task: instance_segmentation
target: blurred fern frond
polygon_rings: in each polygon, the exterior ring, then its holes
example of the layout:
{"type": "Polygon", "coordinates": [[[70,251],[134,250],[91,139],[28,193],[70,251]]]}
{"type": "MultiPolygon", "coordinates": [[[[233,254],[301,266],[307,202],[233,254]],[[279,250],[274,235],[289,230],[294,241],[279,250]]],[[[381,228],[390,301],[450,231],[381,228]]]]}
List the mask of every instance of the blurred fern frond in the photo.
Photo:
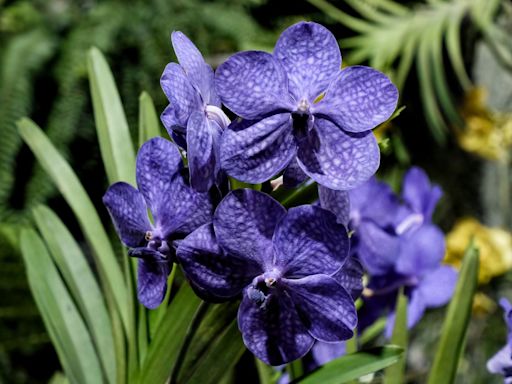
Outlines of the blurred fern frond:
{"type": "Polygon", "coordinates": [[[462,40],[461,31],[462,23],[469,19],[478,32],[485,34],[492,27],[494,18],[500,6],[501,0],[465,0],[429,1],[409,7],[392,0],[345,0],[344,3],[359,16],[353,16],[345,11],[334,6],[328,0],[307,0],[332,18],[357,33],[354,37],[343,39],[341,47],[350,51],[347,60],[352,64],[366,62],[390,75],[401,90],[415,63],[419,84],[419,91],[423,105],[425,117],[434,137],[441,143],[445,140],[448,125],[462,126],[462,120],[457,110],[453,94],[450,92],[444,58],[445,51],[462,90],[467,90],[473,85],[466,71],[462,51],[462,40]]]}

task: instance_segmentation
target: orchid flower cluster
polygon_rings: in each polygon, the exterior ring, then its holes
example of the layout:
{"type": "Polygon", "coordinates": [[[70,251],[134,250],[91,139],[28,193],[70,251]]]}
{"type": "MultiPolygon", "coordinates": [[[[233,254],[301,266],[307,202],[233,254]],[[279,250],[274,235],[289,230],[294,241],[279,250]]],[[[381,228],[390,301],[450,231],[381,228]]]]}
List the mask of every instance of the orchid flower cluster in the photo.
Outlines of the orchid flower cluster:
{"type": "Polygon", "coordinates": [[[370,275],[368,307],[389,308],[389,303],[376,298],[395,296],[397,288],[404,286],[409,297],[409,325],[414,324],[426,308],[443,304],[450,298],[456,276],[451,268],[439,266],[445,247],[442,233],[430,220],[440,193],[438,187],[432,187],[423,172],[415,168],[407,174],[401,200],[388,187],[372,178],[380,162],[379,148],[371,130],[388,119],[396,109],[398,90],[385,75],[369,67],[357,66],[341,69],[341,56],[336,39],[325,27],[311,22],[301,22],[286,29],[279,38],[272,54],[258,51],[240,52],[230,57],[214,72],[191,41],[182,32],[172,32],[172,44],[179,62],[168,64],[160,81],[170,104],[160,118],[174,142],[155,137],[142,145],[137,156],[136,173],[137,188],[123,182],[112,184],[103,198],[122,241],[129,249],[129,255],[138,258],[138,298],[147,308],[156,308],[163,300],[172,263],[178,263],[197,295],[207,301],[218,302],[239,299],[238,323],[245,345],[261,360],[271,365],[280,365],[302,357],[318,342],[337,343],[352,337],[358,318],[354,302],[363,290],[363,265],[370,275]],[[285,187],[292,188],[310,178],[319,185],[319,204],[297,206],[287,210],[269,194],[251,189],[229,189],[229,178],[252,184],[267,183],[281,175],[285,187]]]}

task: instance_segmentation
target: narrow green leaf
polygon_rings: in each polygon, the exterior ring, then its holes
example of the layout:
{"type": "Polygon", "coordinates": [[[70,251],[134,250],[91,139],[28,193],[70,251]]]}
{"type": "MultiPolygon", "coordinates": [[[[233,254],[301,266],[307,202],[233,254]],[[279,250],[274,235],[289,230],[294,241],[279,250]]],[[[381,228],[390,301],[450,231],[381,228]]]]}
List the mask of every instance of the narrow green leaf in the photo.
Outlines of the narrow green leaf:
{"type": "Polygon", "coordinates": [[[219,338],[222,333],[236,317],[239,304],[238,302],[230,302],[228,303],[211,305],[207,311],[199,326],[194,331],[193,337],[186,349],[182,351],[185,355],[179,371],[173,374],[178,378],[177,383],[186,382],[205,358],[211,348],[219,338]]]}
{"type": "Polygon", "coordinates": [[[100,275],[101,285],[106,291],[107,300],[112,297],[116,307],[120,314],[123,326],[128,332],[130,321],[127,310],[128,296],[126,286],[123,276],[107,235],[93,204],[75,173],[37,125],[29,119],[24,118],[18,122],[19,131],[23,139],[28,145],[43,168],[49,175],[73,211],[93,252],[93,256],[100,275]]]}
{"type": "Polygon", "coordinates": [[[141,371],[140,377],[144,379],[144,382],[157,384],[166,382],[175,366],[189,326],[201,301],[194,293],[188,284],[184,284],[177,293],[176,297],[172,301],[156,331],[154,339],[150,343],[146,358],[141,371]]]}
{"type": "Polygon", "coordinates": [[[154,137],[160,136],[160,124],[154,105],[153,101],[151,97],[147,92],[143,92],[139,98],[139,148],[146,141],[154,137]]]}
{"type": "Polygon", "coordinates": [[[297,382],[303,384],[340,384],[383,369],[397,362],[403,353],[402,349],[396,346],[389,345],[387,346],[379,347],[361,351],[350,355],[345,355],[326,364],[297,382]]]}
{"type": "Polygon", "coordinates": [[[479,252],[472,241],[466,251],[460,271],[457,284],[454,295],[448,307],[433,365],[430,371],[428,382],[430,384],[446,384],[454,382],[459,361],[463,351],[463,347],[467,330],[471,315],[473,297],[477,287],[478,279],[479,257],[479,252]]]}
{"type": "Polygon", "coordinates": [[[21,233],[21,248],[23,257],[27,270],[29,284],[37,304],[41,311],[45,324],[50,324],[49,332],[53,342],[57,346],[57,351],[64,367],[71,371],[65,371],[68,377],[78,379],[78,382],[95,384],[103,382],[101,367],[90,336],[85,325],[44,244],[35,231],[31,229],[23,229],[21,233]]]}
{"type": "Polygon", "coordinates": [[[468,90],[472,87],[472,83],[468,75],[464,65],[461,49],[460,34],[460,30],[462,19],[465,13],[459,12],[452,17],[449,23],[447,23],[447,28],[445,36],[446,49],[452,65],[460,83],[464,90],[468,90]]]}
{"type": "Polygon", "coordinates": [[[246,188],[260,191],[262,186],[261,184],[252,184],[246,183],[230,177],[229,180],[231,188],[231,190],[246,188]]]}
{"type": "Polygon", "coordinates": [[[98,285],[83,253],[69,231],[52,210],[44,206],[39,206],[33,210],[34,217],[39,230],[46,242],[53,258],[73,296],[90,331],[99,355],[108,382],[112,383],[116,382],[115,352],[112,331],[112,327],[102,293],[98,285]]]}
{"type": "Polygon", "coordinates": [[[404,377],[406,361],[406,349],[408,340],[407,321],[407,296],[404,295],[403,290],[399,291],[395,313],[395,321],[391,339],[390,342],[394,345],[401,347],[404,351],[402,356],[397,363],[385,369],[383,384],[400,384],[404,382],[404,377]]]}
{"type": "Polygon", "coordinates": [[[258,358],[254,357],[255,364],[258,372],[259,382],[261,384],[272,384],[276,382],[276,377],[277,377],[276,373],[277,371],[272,367],[266,364],[260,360],[258,358]]]}
{"type": "Polygon", "coordinates": [[[330,17],[345,26],[355,31],[359,32],[363,32],[367,31],[372,28],[371,24],[365,21],[352,16],[344,12],[327,1],[325,0],[308,0],[309,4],[310,3],[322,11],[330,17]]]}
{"type": "Polygon", "coordinates": [[[60,372],[56,372],[51,378],[48,384],[69,384],[69,380],[67,379],[65,375],[64,375],[60,372]]]}
{"type": "Polygon", "coordinates": [[[318,196],[317,189],[317,183],[311,182],[295,189],[289,190],[284,189],[280,188],[273,193],[273,197],[280,201],[282,205],[288,208],[292,207],[298,204],[304,204],[312,202],[316,200],[318,196]]]}
{"type": "Polygon", "coordinates": [[[382,334],[386,326],[387,322],[387,317],[384,317],[377,320],[363,332],[359,338],[359,342],[362,347],[371,341],[372,341],[382,334]]]}
{"type": "Polygon", "coordinates": [[[133,184],[135,180],[135,158],[132,140],[125,115],[112,73],[103,55],[96,47],[89,49],[88,58],[88,69],[91,93],[100,148],[107,175],[110,182],[125,181],[133,184]]]}
{"type": "Polygon", "coordinates": [[[193,370],[190,378],[184,383],[193,384],[218,383],[226,373],[230,371],[239,360],[245,350],[241,335],[239,331],[236,319],[234,319],[226,329],[222,333],[218,339],[214,341],[212,345],[204,356],[199,365],[193,370]]]}

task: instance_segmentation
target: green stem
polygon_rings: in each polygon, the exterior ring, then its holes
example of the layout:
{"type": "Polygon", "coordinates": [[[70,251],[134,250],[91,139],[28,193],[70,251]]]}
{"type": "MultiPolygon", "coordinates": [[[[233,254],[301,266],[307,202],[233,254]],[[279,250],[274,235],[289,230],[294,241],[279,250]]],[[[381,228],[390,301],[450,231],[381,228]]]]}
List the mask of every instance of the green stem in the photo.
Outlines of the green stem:
{"type": "Polygon", "coordinates": [[[298,360],[293,361],[287,365],[287,369],[290,377],[290,381],[294,382],[293,381],[301,377],[304,373],[302,361],[301,359],[296,359],[298,360]]]}

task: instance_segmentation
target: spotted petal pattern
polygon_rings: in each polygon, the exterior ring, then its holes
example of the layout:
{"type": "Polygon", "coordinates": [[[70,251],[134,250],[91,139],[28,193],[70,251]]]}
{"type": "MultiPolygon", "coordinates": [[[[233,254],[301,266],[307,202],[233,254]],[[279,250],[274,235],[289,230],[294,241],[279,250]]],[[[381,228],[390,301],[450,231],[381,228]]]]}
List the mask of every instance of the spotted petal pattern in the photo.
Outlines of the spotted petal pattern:
{"type": "Polygon", "coordinates": [[[289,90],[297,102],[303,98],[313,102],[322,92],[326,90],[331,81],[339,74],[341,67],[341,56],[337,41],[331,32],[319,24],[310,22],[300,22],[286,29],[281,35],[275,46],[274,55],[284,67],[289,79],[289,90]]]}
{"type": "Polygon", "coordinates": [[[321,341],[332,342],[348,339],[353,336],[353,330],[357,325],[357,316],[352,297],[348,293],[344,288],[331,277],[323,275],[314,275],[295,280],[287,279],[283,282],[287,285],[287,291],[302,317],[306,320],[305,323],[311,335],[316,339],[321,341]]]}
{"type": "Polygon", "coordinates": [[[148,219],[146,204],[141,193],[129,184],[123,182],[119,182],[110,186],[103,198],[103,202],[107,208],[114,223],[117,232],[123,243],[129,247],[138,247],[143,243],[146,231],[151,230],[151,225],[148,219]]]}
{"type": "Polygon", "coordinates": [[[319,199],[321,207],[328,210],[332,212],[336,215],[338,223],[342,224],[346,226],[348,225],[350,218],[350,203],[349,196],[348,192],[344,191],[336,191],[319,185],[318,189],[319,199]]]}
{"type": "Polygon", "coordinates": [[[250,299],[244,294],[238,313],[238,323],[245,344],[250,351],[267,364],[274,365],[280,365],[297,359],[305,355],[313,345],[314,340],[302,322],[292,301],[285,295],[271,296],[266,304],[266,308],[261,308],[256,302],[250,299]]]}
{"type": "MultiPolygon", "coordinates": [[[[181,127],[186,127],[188,119],[193,111],[200,109],[202,104],[201,98],[192,85],[183,68],[179,65],[175,63],[169,63],[164,70],[160,82],[163,90],[170,102],[170,107],[172,110],[172,114],[167,110],[167,116],[171,115],[174,122],[181,127]]],[[[165,123],[168,119],[161,119],[165,123]]],[[[169,130],[172,128],[167,126],[165,127],[169,130]]]]}
{"type": "Polygon", "coordinates": [[[140,259],[138,265],[138,280],[137,289],[138,299],[146,308],[153,309],[160,305],[165,296],[167,285],[167,278],[170,272],[169,261],[156,261],[140,259]]]}
{"type": "Polygon", "coordinates": [[[352,132],[362,132],[370,130],[387,120],[392,114],[396,108],[398,97],[398,90],[384,74],[371,68],[362,66],[351,66],[341,71],[340,75],[329,87],[324,98],[314,107],[314,114],[325,116],[330,119],[344,130],[352,132]]]}
{"type": "Polygon", "coordinates": [[[221,161],[222,167],[229,175],[242,181],[255,184],[263,182],[271,178],[287,166],[296,154],[296,147],[292,133],[292,127],[290,114],[277,114],[255,122],[245,121],[230,125],[223,135],[221,147],[221,161]]]}
{"type": "Polygon", "coordinates": [[[223,103],[233,112],[245,119],[254,120],[284,110],[290,111],[293,107],[287,89],[287,82],[286,75],[282,66],[271,54],[259,51],[246,51],[235,54],[217,68],[215,79],[216,88],[223,103]]]}
{"type": "Polygon", "coordinates": [[[346,190],[356,187],[374,175],[380,163],[380,152],[375,138],[371,132],[351,134],[345,132],[328,120],[317,118],[314,127],[307,139],[299,143],[298,158],[299,164],[306,174],[323,186],[336,190],[346,190]]]}
{"type": "Polygon", "coordinates": [[[246,189],[239,189],[231,192],[219,204],[214,215],[214,227],[220,245],[229,253],[238,257],[251,259],[263,266],[271,265],[273,249],[272,239],[276,225],[287,212],[276,200],[265,194],[257,191],[246,189]]]}
{"type": "Polygon", "coordinates": [[[244,287],[248,285],[252,280],[254,276],[263,273],[257,264],[246,258],[240,258],[227,254],[221,250],[216,240],[212,224],[205,224],[193,232],[182,241],[181,241],[177,250],[177,257],[188,278],[192,280],[196,286],[214,296],[224,299],[229,299],[241,293],[244,287]]]}
{"type": "Polygon", "coordinates": [[[278,225],[273,240],[275,251],[275,265],[279,267],[285,276],[289,278],[297,278],[320,273],[328,275],[336,273],[342,266],[348,256],[349,246],[349,240],[345,227],[336,222],[336,216],[332,213],[319,207],[310,205],[304,205],[290,209],[288,213],[278,225]]]}

